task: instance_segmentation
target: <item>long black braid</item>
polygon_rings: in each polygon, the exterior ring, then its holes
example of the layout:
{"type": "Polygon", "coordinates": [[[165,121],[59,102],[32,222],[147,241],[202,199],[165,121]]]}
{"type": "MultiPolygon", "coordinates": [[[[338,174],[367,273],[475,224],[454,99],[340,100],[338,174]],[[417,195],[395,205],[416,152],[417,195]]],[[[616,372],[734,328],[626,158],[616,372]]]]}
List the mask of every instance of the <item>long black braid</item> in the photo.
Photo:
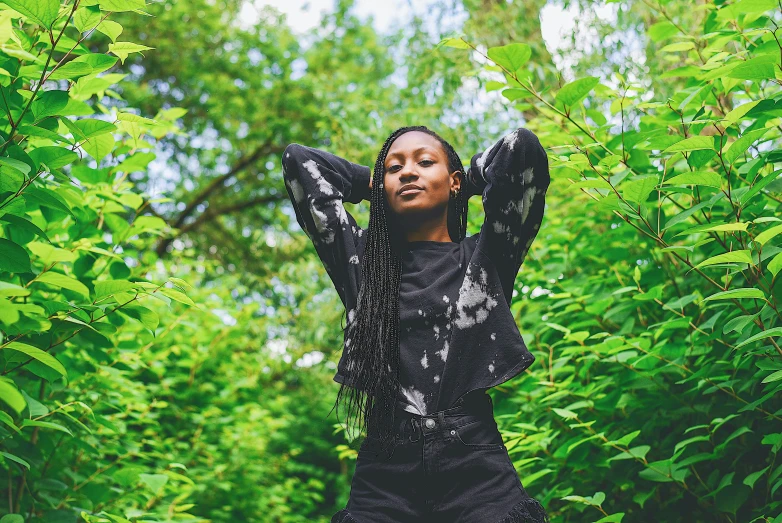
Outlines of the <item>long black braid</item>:
{"type": "Polygon", "coordinates": [[[370,216],[365,250],[361,262],[362,279],[359,290],[356,316],[347,326],[348,334],[345,339],[346,363],[349,376],[340,386],[335,403],[339,419],[339,404],[347,394],[348,419],[358,418],[359,429],[379,439],[383,451],[388,451],[393,442],[395,419],[394,414],[399,393],[399,292],[401,277],[401,253],[407,239],[397,220],[388,220],[391,215],[384,189],[385,160],[391,145],[396,138],[409,131],[420,131],[435,137],[442,145],[447,157],[449,173],[460,170],[462,183],[455,196],[449,199],[447,223],[451,241],[461,242],[466,236],[468,199],[466,179],[461,159],[450,144],[433,131],[424,126],[409,126],[396,129],[386,140],[375,163],[370,200],[370,216]]]}

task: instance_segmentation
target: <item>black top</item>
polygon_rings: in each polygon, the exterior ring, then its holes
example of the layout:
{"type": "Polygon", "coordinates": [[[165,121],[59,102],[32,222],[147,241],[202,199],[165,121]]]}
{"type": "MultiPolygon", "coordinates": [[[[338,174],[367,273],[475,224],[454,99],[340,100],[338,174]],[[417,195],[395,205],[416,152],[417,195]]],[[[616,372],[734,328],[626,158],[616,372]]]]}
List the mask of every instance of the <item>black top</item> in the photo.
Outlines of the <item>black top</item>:
{"type": "MultiPolygon", "coordinates": [[[[510,306],[516,275],[541,225],[550,178],[547,154],[535,134],[520,127],[472,158],[462,187],[468,196],[481,193],[485,216],[480,232],[458,242],[410,241],[402,258],[402,278],[400,288],[400,403],[410,412],[425,414],[448,408],[461,396],[473,390],[490,388],[513,378],[531,365],[535,358],[528,350],[510,311],[510,306]]],[[[294,207],[298,223],[310,238],[346,308],[348,324],[354,320],[361,277],[360,261],[366,242],[365,231],[344,208],[343,201],[357,203],[370,197],[370,168],[353,163],[325,151],[292,143],[283,153],[282,164],[286,187],[294,207]]],[[[346,328],[343,351],[333,380],[350,385],[350,372],[346,367],[345,349],[351,341],[346,328]]]]}

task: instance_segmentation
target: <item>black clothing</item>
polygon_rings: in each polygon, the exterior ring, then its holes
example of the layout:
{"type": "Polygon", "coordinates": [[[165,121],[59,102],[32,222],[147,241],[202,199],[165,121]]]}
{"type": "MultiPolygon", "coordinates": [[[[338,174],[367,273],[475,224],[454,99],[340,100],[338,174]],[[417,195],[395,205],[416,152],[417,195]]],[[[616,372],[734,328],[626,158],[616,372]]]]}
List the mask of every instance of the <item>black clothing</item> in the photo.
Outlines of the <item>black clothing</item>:
{"type": "MultiPolygon", "coordinates": [[[[472,158],[462,188],[469,196],[481,193],[485,216],[480,232],[457,242],[408,242],[408,251],[404,254],[400,292],[400,402],[408,412],[422,414],[447,409],[458,399],[470,391],[489,388],[508,381],[530,366],[535,358],[527,348],[509,308],[517,272],[539,230],[544,213],[545,195],[550,182],[547,154],[533,132],[520,127],[472,158]]],[[[370,197],[370,168],[352,163],[328,152],[292,143],[285,150],[282,160],[285,181],[299,224],[310,238],[346,309],[348,324],[354,320],[361,277],[360,259],[363,254],[367,235],[343,206],[343,201],[357,203],[370,197]]],[[[334,381],[350,384],[350,373],[346,366],[345,350],[352,341],[346,328],[343,350],[334,381]]]]}
{"type": "Polygon", "coordinates": [[[496,425],[490,395],[483,393],[464,395],[450,408],[423,417],[398,409],[395,419],[399,420],[395,433],[395,442],[389,453],[383,453],[377,440],[370,437],[365,438],[359,450],[349,498],[347,505],[332,516],[331,523],[543,523],[549,521],[549,517],[537,499],[531,497],[523,487],[496,425]]]}

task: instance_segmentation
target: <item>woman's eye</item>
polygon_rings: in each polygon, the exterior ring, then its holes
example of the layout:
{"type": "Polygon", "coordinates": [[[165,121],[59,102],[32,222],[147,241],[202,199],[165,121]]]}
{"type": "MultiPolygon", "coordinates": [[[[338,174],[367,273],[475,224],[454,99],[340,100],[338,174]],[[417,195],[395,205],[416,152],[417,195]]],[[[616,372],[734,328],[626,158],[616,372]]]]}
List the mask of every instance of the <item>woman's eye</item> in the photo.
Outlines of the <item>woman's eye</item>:
{"type": "MultiPolygon", "coordinates": [[[[387,172],[395,172],[399,169],[396,168],[401,168],[401,165],[392,165],[387,168],[387,172]]],[[[422,160],[422,161],[418,163],[423,164],[427,166],[431,165],[436,162],[432,160],[422,160]]]]}

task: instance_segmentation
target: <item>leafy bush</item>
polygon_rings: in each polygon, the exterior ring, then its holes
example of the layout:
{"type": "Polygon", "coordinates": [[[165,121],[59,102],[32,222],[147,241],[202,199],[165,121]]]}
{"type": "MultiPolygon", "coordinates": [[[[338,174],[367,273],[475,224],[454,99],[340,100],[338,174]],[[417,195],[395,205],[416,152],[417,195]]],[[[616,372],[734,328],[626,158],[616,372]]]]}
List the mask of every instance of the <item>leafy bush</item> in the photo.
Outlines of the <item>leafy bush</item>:
{"type": "Polygon", "coordinates": [[[151,48],[120,40],[122,27],[108,18],[112,12],[143,10],[144,0],[92,0],[61,3],[57,0],[5,0],[0,9],[0,80],[3,114],[0,153],[0,321],[3,335],[0,346],[0,393],[4,410],[0,411],[1,463],[8,481],[8,493],[0,503],[4,521],[75,521],[79,515],[87,521],[128,521],[123,518],[144,514],[146,521],[185,518],[189,505],[183,504],[193,486],[184,469],[155,437],[156,411],[164,406],[134,374],[147,366],[145,350],[153,343],[160,324],[160,305],[179,301],[193,306],[182,280],[149,281],[144,277],[155,259],[148,249],[167,227],[161,218],[142,214],[155,199],[134,189],[133,173],[145,170],[154,157],[155,139],[178,131],[174,122],[184,112],[173,107],[150,118],[140,116],[124,105],[117,90],[126,75],[108,72],[120,59],[151,48]],[[90,38],[97,30],[112,39],[105,53],[90,49],[90,38]]]}
{"type": "MultiPolygon", "coordinates": [[[[780,141],[782,106],[779,29],[780,9],[776,0],[743,0],[733,3],[703,2],[703,26],[687,28],[667,19],[648,27],[647,35],[671,68],[650,73],[676,83],[676,95],[663,101],[617,72],[608,80],[584,76],[557,88],[537,85],[527,44],[517,43],[486,49],[463,37],[445,38],[440,45],[468,50],[483,57],[494,77],[485,84],[488,91],[499,90],[508,103],[535,117],[527,123],[548,149],[555,185],[539,240],[521,272],[516,290],[525,297],[514,304],[526,340],[539,357],[526,378],[505,388],[509,398],[497,402],[507,443],[523,482],[560,521],[781,521],[782,464],[777,460],[782,441],[782,361],[780,308],[782,256],[782,189],[780,141]]],[[[646,3],[664,16],[662,4],[646,3]]]]}

